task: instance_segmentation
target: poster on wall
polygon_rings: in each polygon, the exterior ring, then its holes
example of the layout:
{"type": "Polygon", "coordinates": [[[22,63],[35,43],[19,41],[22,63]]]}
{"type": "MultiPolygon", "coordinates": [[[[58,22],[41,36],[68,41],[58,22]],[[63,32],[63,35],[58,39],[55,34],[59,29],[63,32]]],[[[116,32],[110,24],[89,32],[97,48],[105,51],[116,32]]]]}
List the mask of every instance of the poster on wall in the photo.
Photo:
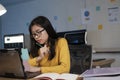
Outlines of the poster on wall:
{"type": "Polygon", "coordinates": [[[82,14],[81,18],[82,16],[82,22],[83,24],[87,24],[91,22],[91,15],[90,10],[85,9],[80,11],[82,12],[81,16],[82,14]]]}
{"type": "Polygon", "coordinates": [[[118,22],[116,23],[120,22],[120,12],[119,7],[111,7],[113,8],[108,8],[108,21],[114,23],[115,23],[118,22]]]}

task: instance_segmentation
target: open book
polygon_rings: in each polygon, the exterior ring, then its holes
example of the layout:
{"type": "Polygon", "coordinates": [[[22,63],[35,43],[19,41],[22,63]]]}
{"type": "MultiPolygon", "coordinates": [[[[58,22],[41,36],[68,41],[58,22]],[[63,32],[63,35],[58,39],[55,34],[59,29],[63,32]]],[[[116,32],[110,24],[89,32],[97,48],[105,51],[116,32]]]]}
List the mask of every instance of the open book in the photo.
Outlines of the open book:
{"type": "MultiPolygon", "coordinates": [[[[41,74],[33,78],[32,80],[83,80],[83,77],[85,79],[89,77],[90,79],[91,80],[97,80],[97,78],[99,77],[97,76],[104,78],[106,78],[104,79],[103,80],[108,80],[107,79],[108,78],[110,77],[108,76],[116,76],[120,75],[120,67],[114,67],[110,68],[111,67],[107,68],[95,68],[87,70],[81,74],[80,75],[68,73],[59,74],[57,73],[47,73],[41,74]],[[92,79],[92,78],[96,78],[96,79],[92,79]]],[[[120,77],[120,76],[119,77],[115,77],[117,78],[115,79],[114,80],[118,80],[120,77]]],[[[109,80],[113,80],[113,79],[111,79],[109,80]]],[[[98,79],[99,80],[103,79],[98,79]]]]}
{"type": "Polygon", "coordinates": [[[32,80],[84,80],[78,76],[80,75],[75,74],[65,73],[61,74],[55,73],[45,73],[41,74],[33,78],[32,80]]]}
{"type": "Polygon", "coordinates": [[[110,67],[112,68],[108,67],[110,68],[95,68],[88,70],[87,70],[80,75],[82,77],[91,77],[104,76],[115,76],[120,75],[120,67],[110,67]]]}

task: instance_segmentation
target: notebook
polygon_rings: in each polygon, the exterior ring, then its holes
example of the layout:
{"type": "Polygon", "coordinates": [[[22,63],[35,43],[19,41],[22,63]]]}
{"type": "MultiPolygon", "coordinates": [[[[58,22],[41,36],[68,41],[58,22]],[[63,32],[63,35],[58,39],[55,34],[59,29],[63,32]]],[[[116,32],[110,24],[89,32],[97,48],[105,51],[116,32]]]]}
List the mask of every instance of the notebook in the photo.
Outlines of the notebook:
{"type": "Polygon", "coordinates": [[[81,76],[86,77],[90,77],[103,76],[116,76],[120,75],[120,67],[106,67],[104,68],[95,68],[87,70],[80,75],[81,76]]]}
{"type": "Polygon", "coordinates": [[[22,79],[30,78],[34,77],[40,74],[39,72],[34,73],[30,72],[25,72],[25,66],[23,65],[23,61],[21,57],[21,50],[19,49],[0,49],[0,77],[16,78],[24,78],[22,79]]]}

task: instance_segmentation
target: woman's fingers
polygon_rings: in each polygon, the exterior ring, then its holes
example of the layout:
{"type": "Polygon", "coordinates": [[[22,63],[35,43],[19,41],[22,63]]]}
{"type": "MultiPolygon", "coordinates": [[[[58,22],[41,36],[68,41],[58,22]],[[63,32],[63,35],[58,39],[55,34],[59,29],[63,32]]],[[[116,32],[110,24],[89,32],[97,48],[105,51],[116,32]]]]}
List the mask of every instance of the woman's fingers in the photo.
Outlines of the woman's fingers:
{"type": "Polygon", "coordinates": [[[44,45],[41,49],[40,47],[40,54],[41,52],[40,56],[43,58],[46,54],[48,54],[49,49],[48,49],[47,45],[44,45]]]}

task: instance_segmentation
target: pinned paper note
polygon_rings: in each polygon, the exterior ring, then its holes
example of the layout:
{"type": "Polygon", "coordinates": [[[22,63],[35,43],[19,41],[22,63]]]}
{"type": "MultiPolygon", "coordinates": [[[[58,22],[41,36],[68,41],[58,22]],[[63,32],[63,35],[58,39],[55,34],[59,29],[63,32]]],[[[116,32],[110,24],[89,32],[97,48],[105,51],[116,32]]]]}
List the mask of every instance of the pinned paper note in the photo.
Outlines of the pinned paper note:
{"type": "Polygon", "coordinates": [[[72,17],[70,15],[68,18],[68,22],[72,22],[72,17]]]}
{"type": "Polygon", "coordinates": [[[91,15],[90,10],[86,9],[83,9],[82,12],[81,16],[82,14],[82,22],[83,24],[87,24],[91,22],[91,15]]]}
{"type": "Polygon", "coordinates": [[[54,20],[58,20],[58,16],[54,16],[54,20]]]}
{"type": "Polygon", "coordinates": [[[116,0],[110,0],[111,4],[113,2],[116,2],[116,0]]]}
{"type": "Polygon", "coordinates": [[[101,24],[98,25],[98,30],[102,30],[103,29],[103,25],[101,24]]]}
{"type": "Polygon", "coordinates": [[[22,54],[21,57],[23,60],[28,60],[29,58],[29,56],[28,49],[26,49],[22,48],[21,51],[22,54]]]}
{"type": "Polygon", "coordinates": [[[96,11],[100,11],[100,6],[96,6],[96,11]]]}
{"type": "Polygon", "coordinates": [[[82,29],[82,25],[78,25],[78,27],[77,25],[78,29],[82,29]]]}

